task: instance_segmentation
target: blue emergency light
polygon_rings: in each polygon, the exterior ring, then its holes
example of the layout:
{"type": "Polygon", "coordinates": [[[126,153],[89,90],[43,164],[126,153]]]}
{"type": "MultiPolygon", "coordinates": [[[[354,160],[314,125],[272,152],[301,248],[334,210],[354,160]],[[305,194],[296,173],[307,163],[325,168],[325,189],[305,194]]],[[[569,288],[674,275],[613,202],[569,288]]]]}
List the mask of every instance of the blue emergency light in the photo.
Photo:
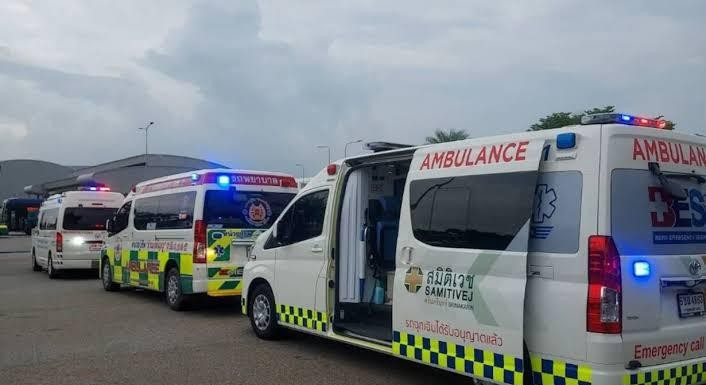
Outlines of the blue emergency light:
{"type": "Polygon", "coordinates": [[[650,274],[650,265],[648,262],[644,261],[637,261],[633,263],[633,272],[635,277],[648,277],[650,274]]]}
{"type": "Polygon", "coordinates": [[[576,137],[575,133],[563,133],[557,135],[556,140],[556,145],[557,149],[570,149],[576,147],[576,137]]]}
{"type": "Polygon", "coordinates": [[[230,185],[230,176],[226,175],[219,175],[217,178],[217,184],[222,187],[226,187],[230,185]]]}

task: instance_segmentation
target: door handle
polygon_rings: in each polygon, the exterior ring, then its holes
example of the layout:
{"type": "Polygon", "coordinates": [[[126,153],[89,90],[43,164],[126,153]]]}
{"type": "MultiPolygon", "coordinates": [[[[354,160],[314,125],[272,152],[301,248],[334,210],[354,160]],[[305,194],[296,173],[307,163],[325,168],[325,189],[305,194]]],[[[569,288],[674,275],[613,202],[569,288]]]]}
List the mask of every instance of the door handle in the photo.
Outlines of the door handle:
{"type": "Polygon", "coordinates": [[[311,252],[318,253],[323,252],[323,248],[317,245],[315,245],[311,248],[311,252]]]}
{"type": "Polygon", "coordinates": [[[410,265],[412,262],[412,254],[413,248],[409,246],[406,246],[401,249],[401,263],[405,265],[410,265]]]}

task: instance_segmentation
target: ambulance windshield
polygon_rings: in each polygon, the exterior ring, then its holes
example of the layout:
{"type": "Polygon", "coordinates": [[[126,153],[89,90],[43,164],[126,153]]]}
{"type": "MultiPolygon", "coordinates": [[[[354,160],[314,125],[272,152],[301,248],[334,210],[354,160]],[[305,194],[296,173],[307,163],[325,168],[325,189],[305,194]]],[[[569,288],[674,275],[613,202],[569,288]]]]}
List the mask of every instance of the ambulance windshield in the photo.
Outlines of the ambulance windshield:
{"type": "Polygon", "coordinates": [[[270,227],[282,211],[296,194],[290,193],[255,192],[242,192],[223,190],[209,190],[206,195],[203,218],[209,228],[258,229],[266,229],[270,227]]]}

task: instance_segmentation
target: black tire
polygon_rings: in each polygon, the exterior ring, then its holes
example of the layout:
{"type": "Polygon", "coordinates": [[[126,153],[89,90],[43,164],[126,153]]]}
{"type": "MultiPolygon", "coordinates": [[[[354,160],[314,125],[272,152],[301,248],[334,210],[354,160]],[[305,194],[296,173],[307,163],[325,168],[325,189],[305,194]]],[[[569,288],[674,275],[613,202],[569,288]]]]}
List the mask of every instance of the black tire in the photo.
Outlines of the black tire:
{"type": "Polygon", "coordinates": [[[32,270],[36,272],[41,271],[43,271],[42,270],[41,266],[38,265],[36,259],[36,254],[34,249],[33,249],[31,254],[32,262],[32,270]]]}
{"type": "Polygon", "coordinates": [[[166,304],[173,310],[178,311],[185,310],[187,303],[187,297],[183,294],[180,277],[180,273],[176,267],[172,267],[167,273],[164,288],[165,288],[164,293],[166,304]]]}
{"type": "Polygon", "coordinates": [[[48,255],[47,264],[47,272],[50,279],[54,279],[58,277],[59,273],[53,266],[53,263],[51,254],[48,255]]]}
{"type": "Polygon", "coordinates": [[[254,288],[251,295],[249,295],[250,300],[248,304],[248,315],[250,319],[251,326],[256,335],[261,339],[270,340],[278,339],[281,335],[281,331],[277,323],[276,306],[271,288],[265,284],[260,284],[254,288]]]}
{"type": "Polygon", "coordinates": [[[117,291],[121,286],[113,281],[113,274],[107,257],[104,257],[102,261],[102,267],[99,273],[102,283],[102,285],[105,291],[117,291]]]}

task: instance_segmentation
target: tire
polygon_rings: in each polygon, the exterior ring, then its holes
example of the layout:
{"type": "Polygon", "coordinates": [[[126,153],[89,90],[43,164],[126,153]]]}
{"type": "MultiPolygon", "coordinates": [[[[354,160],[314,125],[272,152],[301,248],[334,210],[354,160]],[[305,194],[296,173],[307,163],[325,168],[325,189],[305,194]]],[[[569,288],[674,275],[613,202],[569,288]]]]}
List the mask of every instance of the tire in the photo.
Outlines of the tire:
{"type": "Polygon", "coordinates": [[[32,270],[36,272],[41,271],[43,271],[42,270],[41,266],[38,265],[36,259],[36,254],[34,249],[33,249],[31,254],[32,262],[32,270]]]}
{"type": "Polygon", "coordinates": [[[172,310],[178,311],[185,310],[187,303],[187,297],[183,294],[179,272],[176,267],[172,267],[167,274],[167,278],[165,281],[165,300],[167,304],[172,310]]]}
{"type": "Polygon", "coordinates": [[[103,258],[102,263],[102,267],[99,273],[102,283],[102,285],[105,291],[117,291],[121,286],[113,281],[113,277],[112,270],[109,263],[108,258],[103,258]]]}
{"type": "Polygon", "coordinates": [[[259,338],[267,340],[273,340],[280,337],[280,329],[277,323],[276,314],[276,306],[271,288],[267,285],[261,284],[256,286],[250,296],[248,316],[249,315],[252,329],[259,338]]]}
{"type": "Polygon", "coordinates": [[[47,272],[50,279],[54,279],[58,277],[59,273],[53,266],[53,263],[51,254],[49,254],[47,260],[47,272]]]}

